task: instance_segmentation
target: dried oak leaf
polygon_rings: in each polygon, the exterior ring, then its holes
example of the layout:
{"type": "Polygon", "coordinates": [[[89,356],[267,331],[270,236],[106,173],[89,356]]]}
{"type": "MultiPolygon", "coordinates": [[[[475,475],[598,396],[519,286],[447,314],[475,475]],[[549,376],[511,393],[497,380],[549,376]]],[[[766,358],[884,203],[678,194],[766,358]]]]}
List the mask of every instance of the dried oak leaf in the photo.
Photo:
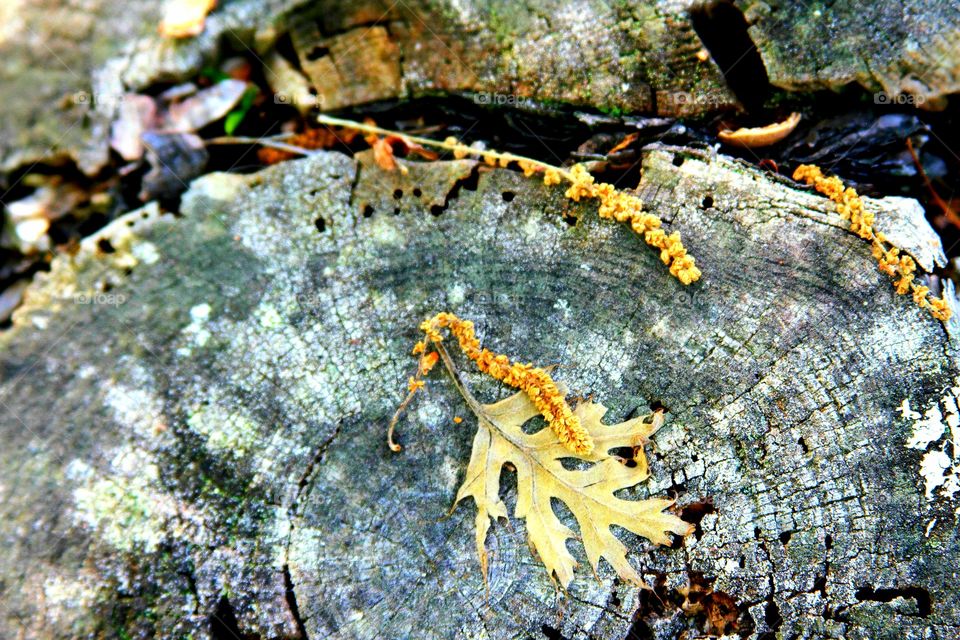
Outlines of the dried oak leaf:
{"type": "Polygon", "coordinates": [[[406,167],[400,166],[396,163],[394,145],[398,145],[405,156],[417,155],[427,160],[436,160],[440,155],[420,145],[401,135],[393,135],[382,138],[372,133],[364,138],[373,150],[375,163],[386,171],[394,171],[399,167],[402,173],[407,173],[406,167]]]}
{"type": "Polygon", "coordinates": [[[663,546],[671,542],[670,533],[685,536],[692,532],[694,526],[663,510],[674,503],[668,499],[627,500],[616,497],[615,492],[635,485],[650,477],[642,447],[663,421],[660,413],[650,423],[640,417],[613,425],[601,423],[606,407],[591,401],[580,404],[574,411],[593,438],[596,447],[589,456],[575,456],[560,443],[549,427],[531,435],[523,432],[522,425],[540,413],[523,391],[494,404],[480,404],[464,388],[460,389],[479,421],[465,480],[456,497],[455,505],[468,496],[477,504],[476,527],[476,546],[485,581],[489,564],[484,542],[492,519],[508,517],[506,507],[499,495],[501,468],[508,464],[516,470],[518,493],[515,515],[526,520],[529,542],[550,574],[565,588],[572,579],[576,563],[565,542],[576,534],[561,522],[550,504],[554,497],[563,502],[576,518],[587,557],[595,572],[602,556],[622,579],[642,585],[641,577],[626,559],[627,548],[610,530],[614,524],[663,546]],[[635,464],[631,466],[608,452],[620,447],[633,447],[635,464]],[[587,468],[566,469],[561,460],[574,458],[591,463],[587,468]]]}

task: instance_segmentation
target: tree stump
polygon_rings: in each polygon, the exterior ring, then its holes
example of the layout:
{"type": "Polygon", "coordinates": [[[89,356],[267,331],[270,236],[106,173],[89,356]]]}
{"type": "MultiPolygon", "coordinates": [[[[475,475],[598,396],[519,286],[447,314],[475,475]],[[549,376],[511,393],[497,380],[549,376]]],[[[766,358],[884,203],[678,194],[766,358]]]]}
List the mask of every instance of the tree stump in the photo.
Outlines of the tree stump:
{"type": "MultiPolygon", "coordinates": [[[[729,159],[679,147],[648,147],[638,192],[669,230],[679,230],[705,275],[689,288],[672,279],[654,251],[626,227],[596,218],[596,204],[573,204],[560,188],[467,161],[409,164],[406,176],[327,151],[248,176],[211,174],[194,182],[176,219],[151,205],[117,220],[39,277],[2,340],[0,402],[3,448],[0,454],[2,629],[3,637],[490,638],[674,638],[683,630],[761,638],[955,637],[958,629],[956,497],[927,491],[912,412],[949,404],[958,367],[950,334],[879,274],[867,244],[849,232],[828,199],[729,159]],[[573,396],[592,396],[609,407],[611,422],[664,406],[668,419],[650,447],[652,478],[628,494],[677,497],[676,511],[697,524],[696,533],[668,549],[622,535],[652,591],[619,583],[608,566],[591,577],[578,544],[570,545],[582,565],[567,594],[559,592],[526,545],[523,520],[492,528],[489,599],[477,564],[470,503],[447,514],[465,469],[475,423],[449,380],[434,375],[398,426],[404,452],[387,450],[386,425],[403,396],[419,321],[442,309],[474,320],[484,345],[555,369],[573,396]]],[[[928,269],[944,257],[913,200],[866,200],[889,236],[899,238],[928,269]]],[[[462,363],[465,380],[483,402],[504,397],[509,391],[462,363]]],[[[511,508],[516,490],[506,473],[504,495],[511,508]]]]}

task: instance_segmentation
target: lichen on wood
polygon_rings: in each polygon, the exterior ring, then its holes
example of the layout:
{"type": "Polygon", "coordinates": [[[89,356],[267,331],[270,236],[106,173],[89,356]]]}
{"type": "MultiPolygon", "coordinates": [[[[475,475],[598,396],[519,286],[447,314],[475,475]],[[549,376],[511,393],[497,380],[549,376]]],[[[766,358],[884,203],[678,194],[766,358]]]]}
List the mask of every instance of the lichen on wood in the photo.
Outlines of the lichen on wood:
{"type": "MultiPolygon", "coordinates": [[[[64,256],[29,291],[0,355],[2,536],[0,575],[5,583],[2,636],[202,636],[231,614],[241,634],[352,638],[540,635],[547,626],[570,638],[623,638],[633,626],[664,639],[700,623],[680,610],[654,612],[601,561],[598,580],[573,581],[567,597],[559,597],[542,568],[530,560],[522,521],[490,530],[489,607],[475,560],[473,518],[463,511],[444,517],[462,479],[471,434],[454,420],[466,412],[454,389],[433,384],[412,408],[403,433],[418,449],[403,465],[389,459],[383,431],[402,395],[418,322],[440,306],[475,319],[479,337],[540,363],[562,363],[553,375],[576,395],[602,394],[612,423],[664,406],[668,421],[653,439],[652,479],[627,497],[674,494],[679,515],[699,518],[698,530],[678,550],[660,550],[630,535],[622,537],[643,579],[667,589],[687,589],[694,571],[734,602],[743,633],[860,638],[883,636],[883,628],[950,638],[960,610],[948,558],[957,558],[953,497],[927,498],[919,450],[906,446],[915,426],[897,407],[928,407],[959,374],[948,332],[894,292],[829,201],[725,158],[681,148],[646,149],[639,197],[696,251],[705,276],[689,288],[674,280],[630,230],[599,222],[595,209],[505,169],[472,172],[470,161],[412,163],[406,176],[327,151],[247,176],[213,174],[194,182],[176,219],[133,213],[72,258],[64,256]],[[571,228],[560,213],[573,205],[578,222],[571,228]]],[[[483,375],[463,373],[482,402],[504,396],[501,388],[483,375]]],[[[902,198],[866,203],[880,210],[911,208],[902,198]]],[[[511,509],[515,493],[507,486],[502,498],[511,509]]]]}

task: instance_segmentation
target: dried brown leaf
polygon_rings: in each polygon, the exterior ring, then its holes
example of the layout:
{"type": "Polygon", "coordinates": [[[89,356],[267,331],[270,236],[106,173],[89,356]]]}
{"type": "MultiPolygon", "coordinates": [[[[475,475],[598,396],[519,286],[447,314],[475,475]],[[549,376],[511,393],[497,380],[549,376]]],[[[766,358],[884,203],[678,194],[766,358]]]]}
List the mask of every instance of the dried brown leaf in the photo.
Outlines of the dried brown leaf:
{"type": "Polygon", "coordinates": [[[392,146],[385,138],[376,137],[373,141],[369,141],[374,153],[374,160],[379,167],[387,171],[393,171],[397,169],[397,165],[392,146]]]}
{"type": "Polygon", "coordinates": [[[156,103],[152,97],[138,94],[126,94],[119,107],[117,118],[111,125],[110,145],[126,161],[130,162],[138,160],[144,155],[144,149],[141,137],[143,133],[155,127],[158,111],[156,103]]]}
{"type": "Polygon", "coordinates": [[[623,138],[620,142],[607,152],[607,156],[612,155],[630,146],[634,142],[638,139],[639,133],[634,132],[629,134],[623,138]]]}
{"type": "Polygon", "coordinates": [[[392,145],[395,144],[400,144],[403,148],[404,155],[415,154],[426,160],[436,160],[440,157],[437,152],[430,150],[402,135],[387,136],[385,140],[392,145]]]}
{"type": "Polygon", "coordinates": [[[200,91],[190,97],[171,105],[166,113],[163,124],[164,131],[168,133],[173,132],[185,133],[198,131],[205,126],[227,115],[237,104],[241,100],[249,85],[243,81],[231,79],[226,79],[200,91]]]}
{"type": "Polygon", "coordinates": [[[564,587],[570,584],[576,563],[565,542],[577,535],[559,520],[551,505],[553,497],[562,501],[576,518],[588,560],[596,573],[600,559],[604,558],[624,580],[642,585],[641,577],[626,559],[627,548],[610,530],[614,524],[663,546],[671,542],[670,534],[689,535],[693,526],[664,510],[674,503],[668,499],[626,500],[615,496],[616,491],[636,485],[650,476],[642,447],[662,422],[662,414],[654,414],[653,419],[637,418],[613,425],[602,424],[605,406],[588,401],[578,406],[574,411],[594,439],[594,451],[586,456],[574,455],[558,441],[551,429],[545,428],[532,435],[524,433],[522,425],[540,413],[523,391],[494,404],[481,404],[458,382],[461,392],[478,418],[479,424],[464,482],[457,495],[455,504],[471,496],[477,505],[476,526],[476,547],[485,579],[489,565],[485,542],[491,519],[507,518],[507,508],[499,496],[501,468],[511,465],[516,470],[518,493],[515,515],[526,520],[529,542],[550,574],[564,587]],[[636,447],[636,465],[630,465],[608,453],[619,447],[636,447]],[[588,463],[585,468],[566,469],[560,460],[575,458],[588,463]]]}

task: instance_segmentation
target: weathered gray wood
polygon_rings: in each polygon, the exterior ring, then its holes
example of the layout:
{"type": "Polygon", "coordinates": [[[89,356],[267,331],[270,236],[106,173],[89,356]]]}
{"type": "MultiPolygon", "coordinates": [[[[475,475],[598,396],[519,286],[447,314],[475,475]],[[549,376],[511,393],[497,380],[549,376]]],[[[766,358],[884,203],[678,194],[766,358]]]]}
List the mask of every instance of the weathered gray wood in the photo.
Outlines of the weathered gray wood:
{"type": "MultiPolygon", "coordinates": [[[[148,207],[89,239],[72,264],[60,257],[32,289],[0,354],[0,526],[1,634],[5,637],[206,637],[232,609],[240,632],[261,637],[360,638],[539,638],[556,628],[565,638],[621,638],[648,630],[661,639],[704,625],[670,606],[660,615],[639,607],[639,590],[615,583],[611,569],[577,576],[567,598],[557,593],[524,542],[523,522],[494,527],[489,604],[475,557],[470,504],[445,517],[467,462],[474,423],[450,383],[438,374],[399,425],[404,452],[391,455],[384,442],[386,423],[403,394],[419,320],[444,308],[475,320],[485,345],[541,364],[560,364],[556,374],[576,395],[594,395],[617,420],[659,401],[669,409],[667,426],[653,439],[652,478],[636,495],[679,493],[679,508],[711,499],[715,508],[681,549],[657,549],[630,537],[631,560],[670,594],[700,571],[735,602],[755,622],[752,637],[956,637],[960,616],[954,573],[958,556],[954,500],[924,497],[919,452],[905,448],[912,426],[896,412],[904,399],[920,410],[937,401],[959,372],[945,328],[894,292],[862,241],[845,231],[826,198],[798,191],[728,159],[662,147],[646,151],[641,195],[684,239],[705,275],[688,289],[669,276],[655,253],[624,227],[598,220],[593,205],[573,205],[554,189],[505,170],[482,171],[476,191],[451,189],[468,164],[416,165],[406,179],[328,152],[248,176],[209,175],[193,184],[177,220],[148,207]],[[573,228],[562,219],[564,212],[581,215],[573,228]],[[447,200],[444,212],[432,216],[430,206],[447,200]]],[[[467,382],[484,401],[508,393],[463,364],[467,382]]],[[[903,200],[869,206],[908,208],[903,200]]]]}
{"type": "Polygon", "coordinates": [[[876,101],[943,109],[948,95],[960,91],[960,68],[957,64],[960,51],[956,35],[960,32],[960,7],[955,3],[924,0],[871,2],[868,6],[854,0],[843,0],[825,5],[817,5],[795,0],[741,0],[735,3],[745,14],[750,26],[749,33],[756,44],[772,84],[793,91],[835,90],[856,82],[870,91],[883,92],[876,101]]]}

